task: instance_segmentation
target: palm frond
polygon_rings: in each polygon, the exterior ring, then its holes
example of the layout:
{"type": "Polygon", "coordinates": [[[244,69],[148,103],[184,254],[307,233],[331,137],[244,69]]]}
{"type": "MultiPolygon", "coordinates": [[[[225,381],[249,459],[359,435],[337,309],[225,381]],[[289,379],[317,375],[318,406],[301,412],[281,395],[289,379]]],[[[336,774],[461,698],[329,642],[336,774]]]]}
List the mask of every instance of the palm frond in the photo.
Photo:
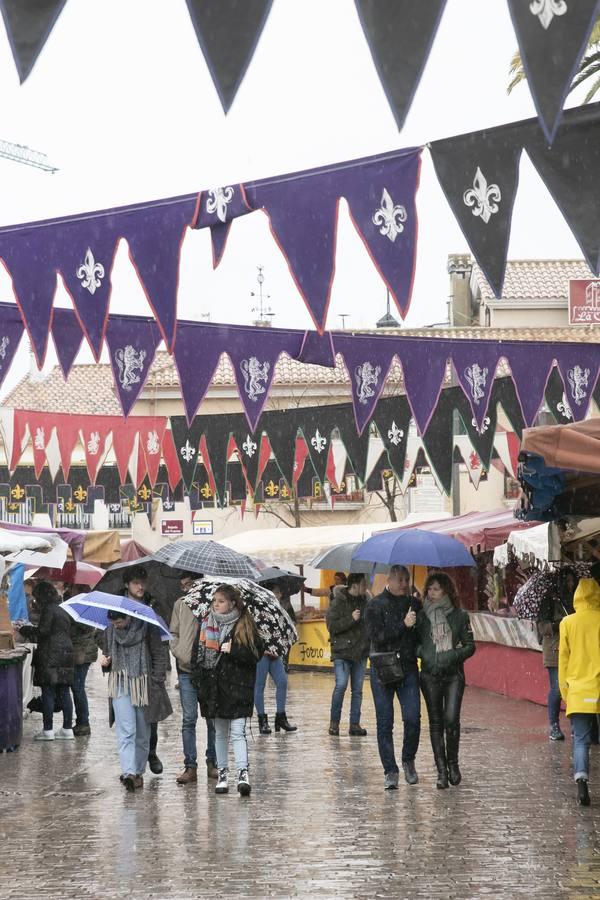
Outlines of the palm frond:
{"type": "Polygon", "coordinates": [[[519,52],[517,51],[512,58],[509,69],[509,78],[511,79],[507,88],[507,93],[510,94],[515,87],[521,82],[526,79],[526,76],[521,57],[519,52]]]}
{"type": "MultiPolygon", "coordinates": [[[[570,88],[570,92],[574,90],[581,84],[599,71],[596,64],[600,58],[600,17],[594,24],[588,43],[586,54],[579,63],[577,74],[574,78],[570,88]]],[[[518,50],[512,57],[509,69],[509,82],[506,93],[510,94],[515,87],[527,79],[521,56],[518,50]]],[[[599,89],[597,80],[585,96],[584,104],[589,102],[599,89]]]]}
{"type": "MultiPolygon", "coordinates": [[[[600,74],[594,82],[591,87],[588,91],[584,99],[583,103],[589,103],[600,89],[600,74]]],[[[600,66],[598,66],[597,71],[600,71],[600,66]]]]}
{"type": "Polygon", "coordinates": [[[571,92],[580,86],[585,81],[600,71],[600,53],[596,53],[593,60],[590,58],[588,65],[575,77],[571,85],[569,93],[571,92]]]}

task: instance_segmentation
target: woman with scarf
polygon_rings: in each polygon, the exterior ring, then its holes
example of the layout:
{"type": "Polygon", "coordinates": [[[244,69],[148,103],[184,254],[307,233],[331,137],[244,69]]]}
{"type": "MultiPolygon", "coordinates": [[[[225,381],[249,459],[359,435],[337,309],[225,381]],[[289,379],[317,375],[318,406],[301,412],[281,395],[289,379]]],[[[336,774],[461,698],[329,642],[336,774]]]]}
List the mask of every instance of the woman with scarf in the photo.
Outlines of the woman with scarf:
{"type": "Polygon", "coordinates": [[[252,717],[257,664],[263,655],[264,645],[253,619],[245,607],[239,591],[231,585],[222,584],[215,590],[208,614],[203,618],[193,654],[193,681],[196,686],[202,717],[214,720],[218,776],[215,792],[222,795],[228,792],[228,748],[231,739],[238,776],[237,790],[243,796],[249,796],[251,789],[248,773],[248,752],[246,736],[246,719],[252,717]]]}
{"type": "Polygon", "coordinates": [[[122,774],[119,779],[130,793],[143,786],[143,777],[148,759],[150,739],[150,723],[164,720],[173,712],[165,687],[166,659],[158,629],[141,620],[128,616],[122,611],[111,611],[107,613],[111,623],[105,631],[103,637],[103,651],[100,661],[104,673],[108,673],[108,689],[110,708],[110,724],[115,723],[122,774]]]}
{"type": "Polygon", "coordinates": [[[458,785],[462,778],[458,763],[458,756],[460,736],[460,713],[465,684],[463,662],[475,653],[475,645],[468,613],[458,608],[458,600],[455,586],[451,578],[443,573],[437,572],[429,575],[425,583],[423,609],[418,613],[416,625],[419,643],[417,654],[421,659],[421,669],[420,682],[428,713],[431,743],[438,774],[437,789],[446,789],[449,784],[458,785]]]}

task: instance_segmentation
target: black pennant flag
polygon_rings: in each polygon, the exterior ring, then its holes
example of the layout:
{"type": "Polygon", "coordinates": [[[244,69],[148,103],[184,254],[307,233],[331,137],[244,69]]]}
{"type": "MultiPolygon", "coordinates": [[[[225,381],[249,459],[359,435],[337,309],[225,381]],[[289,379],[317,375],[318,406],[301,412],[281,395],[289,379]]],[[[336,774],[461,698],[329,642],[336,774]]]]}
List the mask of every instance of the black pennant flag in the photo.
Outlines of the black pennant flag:
{"type": "Polygon", "coordinates": [[[321,406],[314,408],[307,408],[303,410],[297,410],[299,426],[304,436],[308,448],[310,461],[321,484],[325,483],[328,458],[331,445],[331,438],[332,432],[337,426],[337,411],[332,412],[332,406],[321,406]]]}
{"type": "Polygon", "coordinates": [[[546,404],[552,416],[558,424],[567,424],[573,421],[573,415],[566,397],[565,388],[558,369],[555,365],[552,370],[546,386],[545,397],[546,404]]]}
{"type": "Polygon", "coordinates": [[[227,114],[248,68],[272,5],[272,0],[186,0],[196,34],[204,55],[224,110],[227,114]]]}
{"type": "Polygon", "coordinates": [[[262,433],[269,414],[264,414],[260,425],[254,432],[250,430],[246,417],[242,415],[229,416],[231,433],[235,440],[239,453],[241,462],[244,468],[252,492],[256,486],[261,448],[262,433]]]}
{"type": "Polygon", "coordinates": [[[442,390],[436,409],[423,436],[423,443],[426,454],[445,493],[450,495],[452,484],[452,474],[454,439],[453,429],[455,396],[452,392],[457,389],[442,390]]]}
{"type": "Polygon", "coordinates": [[[370,426],[366,426],[361,435],[358,434],[352,409],[346,404],[337,406],[336,422],[339,435],[354,472],[363,485],[365,481],[366,470],[370,439],[370,426]]]}
{"type": "Polygon", "coordinates": [[[196,416],[189,427],[185,416],[172,416],[170,419],[172,435],[177,454],[183,481],[187,492],[191,491],[198,461],[200,439],[202,435],[202,424],[196,416]]]}
{"type": "Polygon", "coordinates": [[[497,297],[501,295],[505,272],[513,206],[517,188],[522,135],[518,124],[468,134],[432,143],[430,148],[437,176],[454,214],[473,253],[497,297]]]}
{"type": "MultiPolygon", "coordinates": [[[[296,440],[298,428],[297,410],[291,409],[280,411],[270,411],[263,415],[262,422],[263,429],[268,435],[271,447],[281,474],[291,488],[293,482],[296,445],[296,440]]],[[[257,440],[258,450],[260,453],[260,445],[257,440]]]]}
{"type": "Polygon", "coordinates": [[[384,445],[391,466],[400,481],[403,477],[409,427],[411,416],[411,410],[405,395],[395,397],[383,398],[378,403],[371,421],[375,423],[381,439],[384,445]]]}
{"type": "Polygon", "coordinates": [[[216,416],[197,416],[194,420],[194,424],[198,421],[205,442],[209,457],[210,466],[213,476],[219,505],[223,504],[225,495],[227,460],[227,452],[231,430],[230,425],[230,416],[226,415],[216,416]]]}
{"type": "Polygon", "coordinates": [[[355,0],[361,24],[370,48],[374,63],[399,129],[402,128],[424,68],[447,0],[421,0],[417,3],[412,0],[355,0]]]}
{"type": "Polygon", "coordinates": [[[1,0],[1,10],[21,84],[29,76],[67,0],[16,0],[1,0]]]}
{"type": "Polygon", "coordinates": [[[478,430],[476,421],[473,416],[472,409],[463,391],[455,387],[449,389],[442,394],[451,394],[453,407],[459,415],[471,443],[486,470],[490,468],[497,423],[497,397],[496,386],[499,382],[495,380],[491,393],[487,413],[482,423],[481,431],[478,430]]]}
{"type": "Polygon", "coordinates": [[[511,15],[521,55],[523,65],[542,128],[548,143],[552,143],[560,120],[563,104],[570,89],[572,80],[583,54],[600,9],[599,0],[520,0],[508,0],[511,15]]]}

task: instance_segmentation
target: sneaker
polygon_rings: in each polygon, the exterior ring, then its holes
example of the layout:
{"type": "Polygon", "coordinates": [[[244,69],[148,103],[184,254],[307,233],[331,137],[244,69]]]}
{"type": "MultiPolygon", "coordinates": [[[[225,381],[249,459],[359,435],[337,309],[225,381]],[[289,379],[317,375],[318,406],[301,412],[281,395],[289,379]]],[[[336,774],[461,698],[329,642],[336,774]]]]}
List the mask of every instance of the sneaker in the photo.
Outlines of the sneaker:
{"type": "Polygon", "coordinates": [[[577,780],[577,804],[583,806],[589,806],[591,801],[590,800],[589,790],[588,787],[588,783],[586,779],[581,778],[577,780]]]}
{"type": "Polygon", "coordinates": [[[55,741],[55,735],[53,730],[48,731],[42,730],[34,735],[34,740],[39,741],[55,741]]]}
{"type": "Polygon", "coordinates": [[[91,729],[89,724],[76,724],[73,728],[73,734],[76,736],[87,736],[91,734],[91,729]]]}
{"type": "Polygon", "coordinates": [[[215,787],[215,793],[219,794],[223,794],[228,793],[228,768],[218,769],[218,778],[217,783],[215,787]]]}
{"type": "Polygon", "coordinates": [[[565,736],[563,732],[562,732],[558,723],[554,723],[551,727],[549,734],[549,741],[561,741],[565,740],[565,736]]]}
{"type": "Polygon", "coordinates": [[[240,769],[238,775],[238,782],[237,789],[241,796],[249,796],[251,792],[251,786],[249,781],[248,770],[246,769],[240,769]]]}
{"type": "Polygon", "coordinates": [[[74,740],[75,736],[72,728],[67,729],[62,727],[55,732],[55,740],[74,740]]]}
{"type": "Polygon", "coordinates": [[[414,760],[410,760],[402,763],[405,779],[408,784],[413,785],[418,783],[418,776],[415,767],[414,760]]]}
{"type": "Polygon", "coordinates": [[[399,781],[399,776],[398,772],[389,772],[384,774],[384,790],[397,790],[399,781]]]}

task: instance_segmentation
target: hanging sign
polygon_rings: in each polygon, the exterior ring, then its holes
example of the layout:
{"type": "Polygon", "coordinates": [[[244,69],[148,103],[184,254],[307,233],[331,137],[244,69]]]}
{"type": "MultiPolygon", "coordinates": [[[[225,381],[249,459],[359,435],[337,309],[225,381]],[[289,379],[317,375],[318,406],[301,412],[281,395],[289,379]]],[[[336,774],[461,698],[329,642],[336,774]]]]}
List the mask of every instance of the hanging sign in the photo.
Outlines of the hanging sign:
{"type": "Polygon", "coordinates": [[[184,525],[183,520],[161,520],[161,534],[164,536],[182,536],[184,532],[184,525]]]}
{"type": "Polygon", "coordinates": [[[569,325],[581,325],[600,324],[600,279],[570,279],[569,284],[569,325]]]}

